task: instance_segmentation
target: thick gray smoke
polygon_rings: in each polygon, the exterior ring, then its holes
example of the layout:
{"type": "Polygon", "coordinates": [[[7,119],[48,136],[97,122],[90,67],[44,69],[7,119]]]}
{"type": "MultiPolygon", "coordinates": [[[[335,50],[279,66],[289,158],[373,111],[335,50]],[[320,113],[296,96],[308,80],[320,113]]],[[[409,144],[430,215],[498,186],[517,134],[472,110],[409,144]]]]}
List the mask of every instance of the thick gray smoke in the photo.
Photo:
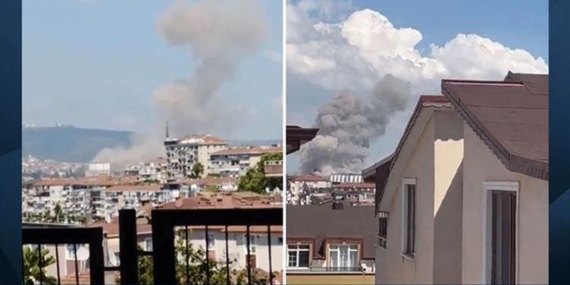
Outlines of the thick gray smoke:
{"type": "Polygon", "coordinates": [[[413,98],[410,84],[391,75],[385,75],[376,85],[369,99],[365,101],[361,96],[345,92],[340,93],[329,102],[319,108],[315,124],[319,131],[317,137],[302,147],[300,153],[301,171],[305,173],[310,172],[318,172],[326,175],[334,173],[356,173],[361,171],[365,159],[368,155],[369,146],[375,139],[384,134],[391,117],[397,113],[405,110],[413,98]]]}
{"type": "Polygon", "coordinates": [[[265,38],[267,26],[262,9],[256,0],[205,0],[199,3],[191,4],[183,0],[177,0],[158,17],[156,25],[158,33],[170,46],[187,48],[193,60],[197,63],[190,78],[169,83],[157,89],[152,96],[160,119],[151,135],[144,139],[136,141],[131,149],[105,149],[96,156],[95,161],[103,161],[119,164],[133,163],[153,158],[163,153],[162,141],[164,137],[164,122],[169,121],[172,136],[181,136],[202,133],[221,133],[233,130],[238,121],[236,118],[244,116],[244,110],[240,110],[236,101],[223,100],[217,96],[219,90],[234,74],[241,59],[256,51],[265,38]]]}

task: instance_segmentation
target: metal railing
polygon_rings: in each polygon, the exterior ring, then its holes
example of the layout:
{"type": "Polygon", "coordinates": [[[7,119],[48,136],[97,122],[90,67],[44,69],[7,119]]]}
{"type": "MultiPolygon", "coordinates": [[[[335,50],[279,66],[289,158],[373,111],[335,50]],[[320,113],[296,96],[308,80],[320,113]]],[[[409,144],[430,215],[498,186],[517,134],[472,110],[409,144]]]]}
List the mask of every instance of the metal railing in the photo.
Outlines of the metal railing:
{"type": "MultiPolygon", "coordinates": [[[[47,266],[44,263],[45,252],[43,250],[47,244],[55,246],[55,264],[57,277],[56,284],[61,284],[64,277],[61,276],[59,248],[68,245],[72,245],[73,250],[75,273],[75,280],[77,285],[81,284],[80,279],[79,264],[77,254],[78,245],[88,245],[89,249],[89,274],[90,284],[105,284],[104,279],[104,275],[103,232],[102,228],[93,228],[79,227],[60,225],[36,224],[25,224],[22,230],[22,244],[25,245],[37,246],[37,264],[39,271],[36,282],[40,284],[47,284],[47,274],[43,273],[47,266]]],[[[22,260],[22,266],[24,270],[26,260],[22,260]]],[[[25,285],[30,280],[23,280],[25,285]]],[[[34,266],[30,264],[26,266],[34,266]]]]}
{"type": "MultiPolygon", "coordinates": [[[[174,210],[161,209],[152,211],[152,245],[153,249],[152,258],[154,266],[154,284],[178,284],[183,283],[190,284],[191,276],[191,262],[188,256],[189,246],[189,228],[199,226],[204,228],[206,249],[205,259],[200,265],[204,273],[204,284],[212,284],[212,264],[207,250],[209,242],[211,228],[220,227],[225,234],[225,258],[224,262],[225,284],[232,284],[234,277],[230,269],[229,227],[236,226],[245,226],[246,260],[246,276],[247,284],[254,284],[255,267],[252,262],[251,226],[266,228],[268,254],[269,262],[268,283],[274,284],[274,277],[272,263],[272,226],[282,226],[282,208],[258,208],[256,209],[208,209],[174,210]],[[176,267],[180,268],[181,262],[176,246],[176,228],[184,228],[184,241],[182,247],[186,251],[185,270],[182,274],[186,278],[177,278],[176,267]]],[[[125,268],[123,273],[129,278],[129,284],[137,284],[135,268],[125,268]]],[[[136,260],[136,256],[129,256],[130,260],[136,260]]],[[[223,281],[217,280],[218,283],[223,281]]]]}

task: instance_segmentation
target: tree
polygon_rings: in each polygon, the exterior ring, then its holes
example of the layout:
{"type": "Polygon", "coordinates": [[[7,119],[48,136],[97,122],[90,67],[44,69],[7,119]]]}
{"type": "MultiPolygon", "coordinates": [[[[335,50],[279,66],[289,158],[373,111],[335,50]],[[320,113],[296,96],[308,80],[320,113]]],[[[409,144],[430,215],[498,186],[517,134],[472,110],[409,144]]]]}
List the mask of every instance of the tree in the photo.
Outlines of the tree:
{"type": "Polygon", "coordinates": [[[204,191],[209,192],[211,192],[216,193],[220,191],[219,187],[215,185],[207,185],[204,187],[204,191]]]}
{"type": "Polygon", "coordinates": [[[255,167],[248,170],[244,176],[240,177],[239,181],[238,186],[239,191],[248,191],[258,193],[265,193],[265,189],[268,188],[272,190],[276,188],[283,189],[282,178],[276,177],[266,177],[265,172],[265,161],[279,161],[283,159],[283,153],[270,153],[262,156],[260,160],[255,167]]]}
{"type": "Polygon", "coordinates": [[[204,167],[203,166],[200,162],[197,162],[197,163],[193,165],[191,173],[192,178],[200,178],[204,171],[204,167]]]}
{"type": "Polygon", "coordinates": [[[46,249],[41,250],[42,267],[40,270],[39,263],[39,259],[40,255],[38,250],[28,246],[23,247],[23,266],[24,284],[34,284],[42,280],[44,284],[56,284],[56,278],[47,275],[46,268],[56,262],[55,258],[52,256],[48,256],[50,250],[46,249]]]}
{"type": "Polygon", "coordinates": [[[59,203],[56,203],[53,210],[53,215],[48,216],[48,221],[54,223],[61,223],[65,221],[65,217],[63,211],[63,210],[59,203]]]}

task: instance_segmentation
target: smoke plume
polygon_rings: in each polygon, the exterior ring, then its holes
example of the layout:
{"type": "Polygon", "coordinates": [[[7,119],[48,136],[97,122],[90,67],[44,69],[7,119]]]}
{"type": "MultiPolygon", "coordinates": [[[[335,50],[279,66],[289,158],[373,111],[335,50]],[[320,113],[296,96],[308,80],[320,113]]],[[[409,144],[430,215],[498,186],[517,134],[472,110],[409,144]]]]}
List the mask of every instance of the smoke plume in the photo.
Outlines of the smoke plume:
{"type": "Polygon", "coordinates": [[[375,86],[372,92],[366,101],[361,96],[346,92],[341,92],[330,101],[320,107],[315,123],[315,127],[320,129],[317,137],[303,146],[300,151],[301,171],[305,173],[310,172],[318,172],[326,175],[334,173],[355,173],[361,171],[365,159],[368,155],[369,146],[374,140],[385,133],[387,124],[393,115],[406,109],[413,98],[410,84],[389,74],[383,77],[375,86]]]}
{"type": "Polygon", "coordinates": [[[243,117],[245,111],[237,106],[239,102],[219,99],[218,92],[222,85],[232,78],[240,61],[258,48],[266,36],[266,24],[263,12],[258,2],[254,0],[205,0],[199,3],[191,4],[183,0],[177,0],[157,18],[156,26],[158,33],[172,47],[182,47],[188,49],[193,61],[198,63],[191,77],[185,80],[178,80],[158,88],[152,95],[152,100],[161,119],[153,133],[143,140],[135,141],[131,149],[108,149],[101,151],[94,161],[106,161],[114,163],[133,163],[160,155],[164,151],[162,145],[164,122],[169,121],[171,136],[180,136],[203,133],[219,133],[231,131],[236,127],[236,117],[243,117]]]}

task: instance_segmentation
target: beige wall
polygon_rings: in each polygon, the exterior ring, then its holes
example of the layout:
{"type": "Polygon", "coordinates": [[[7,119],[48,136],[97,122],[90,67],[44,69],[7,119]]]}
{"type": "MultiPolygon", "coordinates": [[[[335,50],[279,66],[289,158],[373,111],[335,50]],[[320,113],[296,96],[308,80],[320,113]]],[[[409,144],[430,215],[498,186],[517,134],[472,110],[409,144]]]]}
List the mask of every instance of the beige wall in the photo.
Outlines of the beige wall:
{"type": "Polygon", "coordinates": [[[303,274],[287,273],[286,280],[288,284],[320,284],[318,285],[327,284],[374,284],[374,275],[370,274],[362,275],[364,274],[303,274]]]}
{"type": "Polygon", "coordinates": [[[434,113],[435,124],[434,159],[434,202],[433,207],[434,226],[433,230],[434,240],[433,273],[433,284],[459,284],[461,280],[461,273],[462,219],[462,167],[464,146],[463,139],[463,121],[454,109],[444,111],[442,110],[434,113]]]}
{"type": "Polygon", "coordinates": [[[482,232],[484,211],[483,202],[485,190],[483,186],[485,181],[518,181],[520,186],[519,192],[518,233],[518,283],[535,284],[548,284],[548,182],[508,171],[498,159],[467,125],[464,128],[465,145],[463,205],[464,203],[463,228],[463,260],[462,265],[463,271],[462,282],[468,284],[481,283],[483,272],[483,236],[482,232]]]}
{"type": "Polygon", "coordinates": [[[416,255],[414,261],[402,256],[402,192],[398,190],[402,187],[402,179],[394,179],[386,186],[396,190],[395,195],[389,209],[390,213],[387,234],[387,249],[377,248],[376,269],[376,284],[396,284],[401,283],[408,284],[419,283],[428,284],[433,283],[433,233],[434,221],[433,217],[434,209],[434,149],[433,145],[434,137],[434,121],[432,117],[420,136],[416,147],[411,150],[403,149],[403,151],[412,151],[411,155],[404,169],[403,178],[413,178],[417,179],[416,196],[417,203],[416,230],[416,255]]]}

